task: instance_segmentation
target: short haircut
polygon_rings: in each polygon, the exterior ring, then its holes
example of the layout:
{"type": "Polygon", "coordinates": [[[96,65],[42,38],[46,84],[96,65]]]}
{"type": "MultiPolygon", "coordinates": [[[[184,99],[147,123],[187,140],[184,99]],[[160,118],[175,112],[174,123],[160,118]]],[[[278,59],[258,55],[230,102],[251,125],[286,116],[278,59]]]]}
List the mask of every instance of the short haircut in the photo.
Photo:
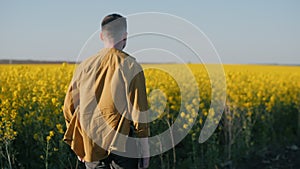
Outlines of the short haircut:
{"type": "Polygon", "coordinates": [[[124,34],[127,30],[127,25],[126,18],[122,16],[119,14],[112,14],[108,15],[102,20],[101,27],[103,33],[105,37],[116,42],[123,40],[121,39],[124,34]]]}

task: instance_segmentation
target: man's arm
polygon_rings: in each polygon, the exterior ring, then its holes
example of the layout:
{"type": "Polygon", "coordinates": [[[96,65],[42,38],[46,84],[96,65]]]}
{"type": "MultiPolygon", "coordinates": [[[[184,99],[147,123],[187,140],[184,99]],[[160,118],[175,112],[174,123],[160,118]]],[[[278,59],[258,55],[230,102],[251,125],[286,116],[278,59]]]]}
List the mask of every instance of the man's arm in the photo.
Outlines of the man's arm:
{"type": "Polygon", "coordinates": [[[129,95],[131,104],[133,109],[131,113],[133,113],[131,115],[132,117],[136,135],[140,138],[149,137],[150,135],[150,130],[147,119],[147,114],[148,106],[146,90],[145,83],[145,79],[143,71],[142,71],[137,74],[136,75],[132,80],[129,87],[130,88],[129,92],[130,91],[129,95]]]}
{"type": "Polygon", "coordinates": [[[149,147],[148,138],[146,138],[150,136],[150,128],[147,119],[147,114],[148,106],[146,90],[144,73],[141,71],[133,78],[130,84],[130,100],[132,105],[133,111],[131,112],[136,134],[139,138],[144,138],[139,141],[140,146],[141,158],[139,162],[139,168],[148,168],[149,164],[150,155],[150,151],[149,147]]]}
{"type": "Polygon", "coordinates": [[[69,124],[71,120],[77,106],[79,101],[79,94],[78,90],[76,86],[76,83],[72,81],[70,84],[68,89],[66,95],[64,102],[64,106],[63,109],[65,120],[67,127],[69,127],[69,124]]]}

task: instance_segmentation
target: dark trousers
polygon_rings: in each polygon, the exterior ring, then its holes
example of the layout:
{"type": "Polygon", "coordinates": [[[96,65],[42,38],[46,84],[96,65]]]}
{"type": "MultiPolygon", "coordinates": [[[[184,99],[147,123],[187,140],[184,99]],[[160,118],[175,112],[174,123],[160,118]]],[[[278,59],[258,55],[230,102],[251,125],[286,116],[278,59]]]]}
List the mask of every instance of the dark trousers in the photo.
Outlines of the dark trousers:
{"type": "Polygon", "coordinates": [[[138,167],[138,159],[136,158],[130,158],[121,156],[111,153],[107,158],[96,162],[85,162],[86,169],[137,169],[138,167]]]}

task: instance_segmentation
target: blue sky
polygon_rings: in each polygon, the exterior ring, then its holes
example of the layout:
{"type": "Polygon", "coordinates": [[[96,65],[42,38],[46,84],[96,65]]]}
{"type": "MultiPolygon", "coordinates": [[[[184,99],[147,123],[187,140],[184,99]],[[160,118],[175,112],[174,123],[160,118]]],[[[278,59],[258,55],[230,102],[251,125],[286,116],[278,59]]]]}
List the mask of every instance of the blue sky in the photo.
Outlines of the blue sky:
{"type": "MultiPolygon", "coordinates": [[[[160,12],[167,13],[181,17],[187,20],[195,25],[204,32],[215,46],[223,63],[263,63],[290,64],[300,64],[300,50],[299,46],[300,38],[300,1],[294,0],[268,0],[262,1],[258,0],[244,1],[240,0],[216,1],[132,1],[125,2],[107,1],[32,1],[1,1],[0,4],[0,59],[24,59],[47,60],[64,60],[68,61],[75,60],[80,50],[86,41],[99,27],[99,23],[106,14],[117,12],[126,16],[132,14],[140,12],[160,12]]],[[[162,57],[152,58],[157,62],[162,62],[166,61],[162,57]]],[[[101,41],[98,48],[102,47],[101,41]]]]}

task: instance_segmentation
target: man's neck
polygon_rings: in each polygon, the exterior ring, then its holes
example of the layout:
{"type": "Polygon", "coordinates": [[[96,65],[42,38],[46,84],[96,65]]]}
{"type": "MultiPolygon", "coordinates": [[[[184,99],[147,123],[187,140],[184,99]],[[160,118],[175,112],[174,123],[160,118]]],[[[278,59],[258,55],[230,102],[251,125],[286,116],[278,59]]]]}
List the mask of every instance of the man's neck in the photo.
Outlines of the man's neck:
{"type": "Polygon", "coordinates": [[[121,43],[115,43],[117,44],[111,43],[104,43],[104,47],[107,48],[114,48],[119,50],[123,50],[123,44],[121,43]]]}

